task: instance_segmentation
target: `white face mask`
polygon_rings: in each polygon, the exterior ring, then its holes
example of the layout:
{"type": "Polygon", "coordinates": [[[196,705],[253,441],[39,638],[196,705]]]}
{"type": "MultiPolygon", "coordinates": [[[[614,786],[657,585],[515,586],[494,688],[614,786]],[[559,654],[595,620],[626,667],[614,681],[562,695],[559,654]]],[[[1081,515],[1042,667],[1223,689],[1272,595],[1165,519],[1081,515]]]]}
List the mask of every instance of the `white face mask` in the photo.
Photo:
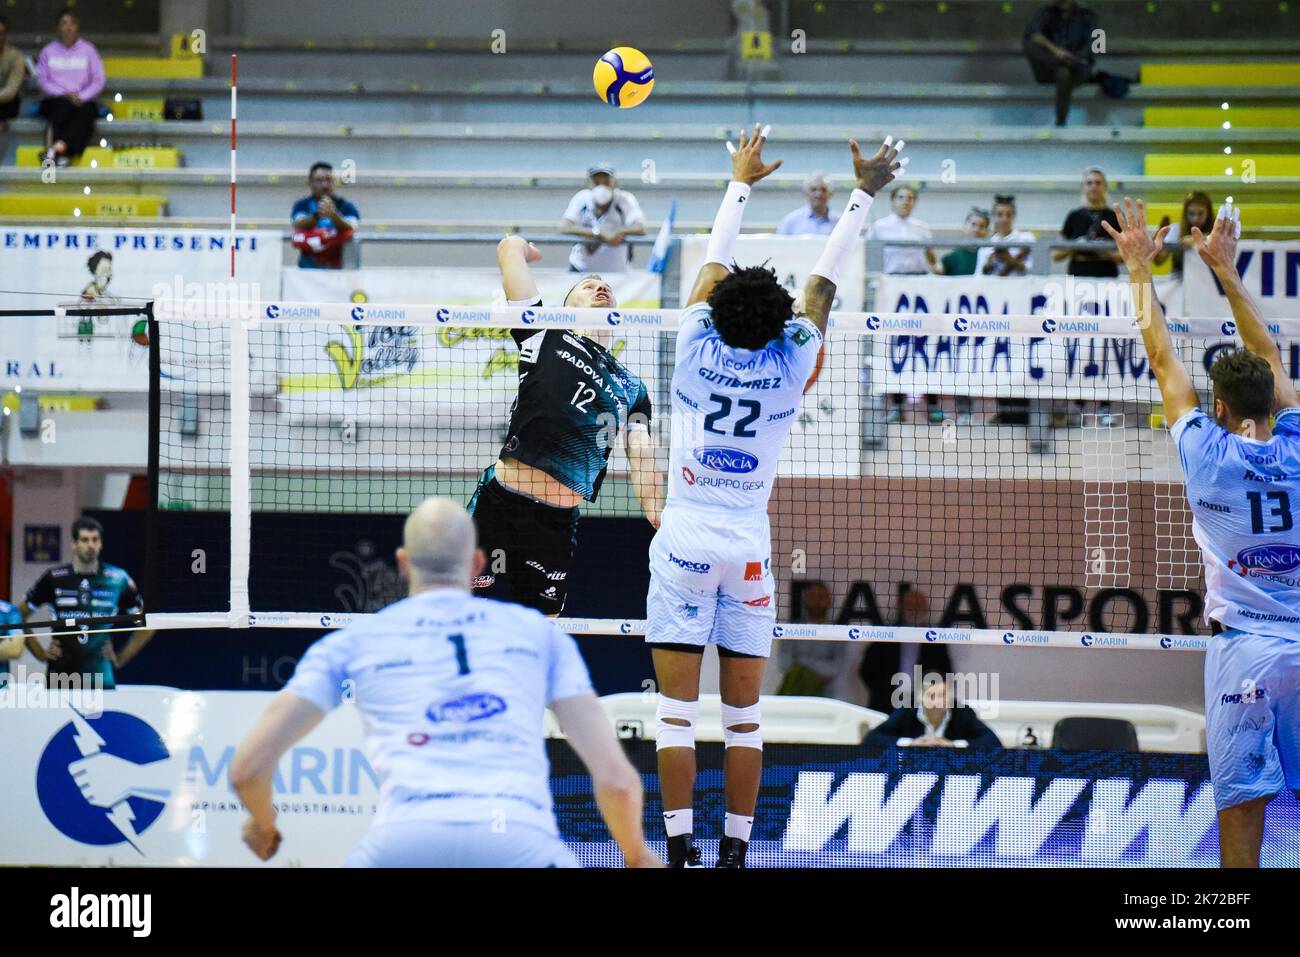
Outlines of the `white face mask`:
{"type": "Polygon", "coordinates": [[[597,185],[591,189],[591,196],[596,205],[601,206],[607,205],[612,200],[613,194],[613,189],[607,185],[597,185]]]}

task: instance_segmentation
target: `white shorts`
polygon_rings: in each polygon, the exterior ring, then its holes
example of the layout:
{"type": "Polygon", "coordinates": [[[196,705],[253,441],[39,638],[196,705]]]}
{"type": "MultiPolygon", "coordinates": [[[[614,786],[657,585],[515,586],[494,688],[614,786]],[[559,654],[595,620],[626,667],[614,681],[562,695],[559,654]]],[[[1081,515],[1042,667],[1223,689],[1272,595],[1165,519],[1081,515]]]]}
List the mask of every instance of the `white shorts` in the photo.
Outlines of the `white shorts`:
{"type": "Polygon", "coordinates": [[[452,823],[412,820],[372,827],[353,850],[346,863],[346,867],[403,868],[480,868],[519,867],[524,868],[579,867],[577,860],[559,837],[532,826],[513,824],[503,831],[493,831],[491,823],[452,823]]]}
{"type": "Polygon", "coordinates": [[[705,645],[712,643],[739,654],[769,658],[776,615],[775,583],[770,568],[770,525],[766,511],[747,518],[725,510],[676,506],[664,509],[661,525],[650,546],[650,584],[647,599],[647,643],[705,645]]]}
{"type": "Polygon", "coordinates": [[[1205,709],[1207,750],[1216,805],[1220,810],[1262,797],[1273,797],[1285,788],[1300,795],[1300,641],[1256,635],[1232,629],[1210,638],[1205,659],[1205,709]]]}

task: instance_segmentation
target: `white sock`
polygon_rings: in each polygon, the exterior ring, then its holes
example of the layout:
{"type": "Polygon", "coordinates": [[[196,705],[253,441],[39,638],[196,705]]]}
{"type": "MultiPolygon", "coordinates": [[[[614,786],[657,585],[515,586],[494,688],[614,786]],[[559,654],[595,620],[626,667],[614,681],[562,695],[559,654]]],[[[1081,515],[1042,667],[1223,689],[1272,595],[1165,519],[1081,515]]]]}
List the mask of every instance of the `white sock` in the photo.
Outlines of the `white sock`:
{"type": "Polygon", "coordinates": [[[754,817],[727,812],[725,817],[724,836],[731,838],[737,838],[748,843],[750,836],[754,817]]]}
{"type": "Polygon", "coordinates": [[[687,835],[693,833],[693,809],[681,809],[673,811],[665,811],[663,815],[665,828],[668,837],[687,835]]]}

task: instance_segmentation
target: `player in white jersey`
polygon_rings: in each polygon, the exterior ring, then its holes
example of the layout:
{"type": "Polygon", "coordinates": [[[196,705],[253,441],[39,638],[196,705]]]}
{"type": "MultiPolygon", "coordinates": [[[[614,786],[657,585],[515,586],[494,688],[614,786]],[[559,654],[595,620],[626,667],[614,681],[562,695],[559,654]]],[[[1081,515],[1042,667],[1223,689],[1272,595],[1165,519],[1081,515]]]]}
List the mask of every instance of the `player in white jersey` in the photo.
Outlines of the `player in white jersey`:
{"type": "Polygon", "coordinates": [[[1195,538],[1203,554],[1206,582],[1205,614],[1216,633],[1210,640],[1205,660],[1205,710],[1207,749],[1217,808],[1222,866],[1259,866],[1266,805],[1285,787],[1300,793],[1300,531],[1294,511],[1300,503],[1300,402],[1277,346],[1236,270],[1238,211],[1225,204],[1209,238],[1193,229],[1199,255],[1215,273],[1227,296],[1246,350],[1223,354],[1209,369],[1214,388],[1213,418],[1201,410],[1190,378],[1173,347],[1161,307],[1152,294],[1150,262],[1161,247],[1167,226],[1151,239],[1142,203],[1125,200],[1126,211],[1115,205],[1122,231],[1103,224],[1116,241],[1134,284],[1135,300],[1148,308],[1142,328],[1147,353],[1160,387],[1185,477],[1195,538]]]}
{"type": "Polygon", "coordinates": [[[660,529],[651,544],[646,641],[651,644],[659,688],[657,750],[670,866],[700,866],[700,856],[692,841],[695,731],[702,654],[707,643],[719,645],[725,760],[726,817],[718,867],[744,867],[762,766],[759,691],[775,623],[775,590],[770,564],[770,529],[767,506],[779,459],[823,339],[841,265],[853,249],[875,192],[892,181],[902,143],[887,141],[873,157],[864,159],[850,142],[857,186],[804,290],[805,314],[794,316],[794,302],[769,268],[734,268],[732,252],[750,187],[781,165],[762,163],[764,136],[756,126],[752,140],[745,133],[733,158],[733,176],[713,226],[705,261],[680,320],[672,385],[672,427],[669,488],[660,529]]]}
{"type": "Polygon", "coordinates": [[[475,544],[473,520],[458,503],[436,498],[425,501],[408,517],[396,562],[410,586],[409,597],[316,642],[234,756],[230,779],[251,813],[244,827],[245,843],[265,861],[280,845],[271,794],[274,771],[284,753],[319,723],[328,711],[346,701],[361,710],[367,755],[380,780],[379,810],[369,832],[349,857],[348,866],[405,867],[577,866],[559,835],[553,813],[542,714],[548,706],[591,775],[599,808],[628,865],[662,866],[643,841],[641,785],[592,689],[586,667],[573,640],[535,610],[470,595],[471,579],[486,563],[475,544]]]}

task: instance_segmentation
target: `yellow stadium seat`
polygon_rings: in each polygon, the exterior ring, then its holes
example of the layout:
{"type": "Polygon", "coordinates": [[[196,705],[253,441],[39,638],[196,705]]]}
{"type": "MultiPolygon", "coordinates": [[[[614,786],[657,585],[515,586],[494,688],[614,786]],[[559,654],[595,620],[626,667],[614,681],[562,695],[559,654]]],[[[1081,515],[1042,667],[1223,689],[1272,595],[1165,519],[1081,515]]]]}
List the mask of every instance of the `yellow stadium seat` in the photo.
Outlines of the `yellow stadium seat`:
{"type": "Polygon", "coordinates": [[[123,99],[122,101],[109,103],[109,107],[116,120],[133,120],[162,121],[164,117],[164,107],[165,101],[161,99],[123,99]]]}
{"type": "Polygon", "coordinates": [[[1140,83],[1146,86],[1185,86],[1222,88],[1243,87],[1300,87],[1300,63],[1259,63],[1253,62],[1235,63],[1197,62],[1185,63],[1144,64],[1141,68],[1140,83]]]}
{"type": "MultiPolygon", "coordinates": [[[[134,147],[118,149],[90,147],[74,162],[69,165],[73,168],[90,168],[93,160],[99,168],[144,168],[151,169],[176,168],[181,165],[179,150],[173,147],[134,147]]],[[[44,150],[39,146],[19,146],[16,152],[16,165],[20,167],[41,167],[44,150]]]]}
{"type": "Polygon", "coordinates": [[[1183,176],[1188,178],[1222,182],[1226,185],[1228,180],[1240,183],[1242,173],[1252,168],[1246,162],[1253,164],[1253,176],[1258,177],[1300,176],[1300,154],[1265,154],[1242,151],[1234,154],[1147,154],[1144,161],[1144,175],[1167,176],[1183,176]]]}
{"type": "Polygon", "coordinates": [[[135,78],[166,79],[194,79],[203,77],[203,61],[198,58],[124,57],[105,57],[104,61],[105,73],[109,80],[135,78]]]}
{"type": "Polygon", "coordinates": [[[102,217],[157,217],[166,215],[166,197],[157,195],[112,194],[105,193],[86,196],[80,193],[50,193],[42,192],[0,194],[0,216],[17,216],[37,217],[60,216],[74,217],[79,209],[81,216],[102,217]]]}
{"type": "Polygon", "coordinates": [[[1143,120],[1146,127],[1221,128],[1225,121],[1230,122],[1233,128],[1300,128],[1300,107],[1276,107],[1234,106],[1226,111],[1216,107],[1148,107],[1144,109],[1143,120]]]}

